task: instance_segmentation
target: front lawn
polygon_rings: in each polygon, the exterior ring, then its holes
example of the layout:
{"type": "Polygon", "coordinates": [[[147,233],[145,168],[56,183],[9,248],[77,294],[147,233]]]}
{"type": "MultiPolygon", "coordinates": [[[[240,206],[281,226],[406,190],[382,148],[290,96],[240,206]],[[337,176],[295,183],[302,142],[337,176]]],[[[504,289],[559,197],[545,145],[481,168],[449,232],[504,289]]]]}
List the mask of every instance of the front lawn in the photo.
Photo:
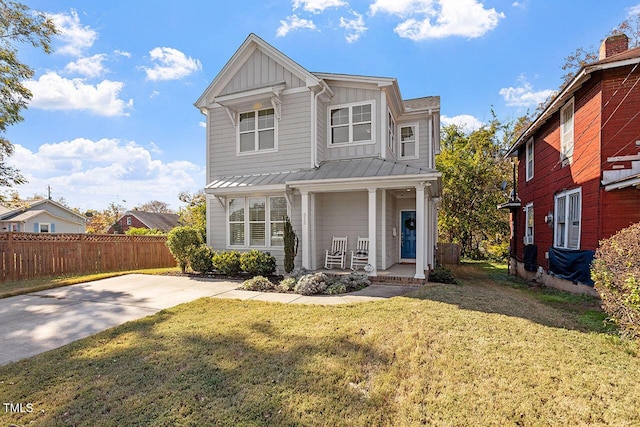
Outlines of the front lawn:
{"type": "Polygon", "coordinates": [[[31,404],[32,411],[19,414],[0,411],[0,424],[62,425],[220,425],[224,426],[283,425],[369,426],[460,425],[640,425],[637,407],[640,391],[636,375],[640,368],[636,345],[604,332],[597,321],[585,322],[581,316],[597,303],[593,300],[572,301],[571,297],[541,298],[545,293],[511,281],[495,266],[476,264],[453,269],[462,285],[428,285],[407,296],[383,301],[339,306],[307,306],[206,298],[163,311],[47,353],[0,368],[0,394],[4,402],[31,404]]]}

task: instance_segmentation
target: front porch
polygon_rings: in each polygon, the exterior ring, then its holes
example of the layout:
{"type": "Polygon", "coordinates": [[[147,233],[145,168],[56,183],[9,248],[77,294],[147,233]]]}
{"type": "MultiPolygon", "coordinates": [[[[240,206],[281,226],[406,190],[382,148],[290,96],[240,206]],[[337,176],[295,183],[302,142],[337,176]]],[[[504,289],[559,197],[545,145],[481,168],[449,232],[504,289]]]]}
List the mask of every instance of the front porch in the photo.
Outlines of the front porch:
{"type": "MultiPolygon", "coordinates": [[[[371,283],[389,285],[414,286],[421,286],[428,282],[428,272],[425,272],[425,278],[415,278],[416,269],[415,268],[415,264],[409,263],[397,263],[385,270],[378,270],[376,276],[370,276],[371,283]]],[[[352,270],[346,269],[339,269],[335,268],[331,269],[320,268],[315,272],[322,272],[330,276],[337,276],[346,275],[352,272],[352,270]]],[[[366,274],[361,268],[358,272],[366,274]]]]}

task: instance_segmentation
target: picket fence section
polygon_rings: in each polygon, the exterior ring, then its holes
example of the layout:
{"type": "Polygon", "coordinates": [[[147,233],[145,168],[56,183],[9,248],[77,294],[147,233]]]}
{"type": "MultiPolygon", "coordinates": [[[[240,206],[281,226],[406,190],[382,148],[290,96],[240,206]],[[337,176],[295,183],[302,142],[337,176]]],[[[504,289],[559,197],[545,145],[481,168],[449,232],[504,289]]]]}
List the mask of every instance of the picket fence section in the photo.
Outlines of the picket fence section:
{"type": "Polygon", "coordinates": [[[175,267],[176,262],[166,245],[166,236],[138,236],[82,234],[62,233],[58,234],[11,232],[0,233],[0,282],[24,280],[47,277],[53,277],[152,268],[175,267]]]}

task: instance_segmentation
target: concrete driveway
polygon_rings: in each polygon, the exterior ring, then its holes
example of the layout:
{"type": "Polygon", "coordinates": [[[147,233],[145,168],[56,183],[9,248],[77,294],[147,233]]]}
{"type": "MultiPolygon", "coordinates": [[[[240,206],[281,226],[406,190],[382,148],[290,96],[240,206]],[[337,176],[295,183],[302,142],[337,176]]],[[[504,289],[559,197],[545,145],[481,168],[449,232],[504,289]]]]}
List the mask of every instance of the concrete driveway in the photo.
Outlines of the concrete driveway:
{"type": "Polygon", "coordinates": [[[399,286],[373,285],[361,291],[338,296],[304,296],[292,294],[267,293],[237,290],[240,283],[184,277],[133,274],[58,288],[0,300],[0,365],[35,355],[55,348],[129,321],[145,317],[167,308],[203,297],[227,298],[287,303],[318,304],[339,304],[369,301],[403,295],[417,288],[399,286]]]}

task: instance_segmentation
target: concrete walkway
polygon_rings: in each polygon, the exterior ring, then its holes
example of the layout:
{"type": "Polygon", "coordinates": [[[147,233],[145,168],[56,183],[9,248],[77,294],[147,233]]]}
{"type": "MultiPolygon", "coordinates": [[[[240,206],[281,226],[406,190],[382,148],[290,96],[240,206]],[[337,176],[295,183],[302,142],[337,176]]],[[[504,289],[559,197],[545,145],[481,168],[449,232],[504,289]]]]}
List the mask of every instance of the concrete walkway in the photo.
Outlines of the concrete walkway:
{"type": "Polygon", "coordinates": [[[4,299],[0,300],[0,365],[35,355],[64,345],[129,321],[145,317],[167,308],[203,297],[226,298],[300,304],[339,304],[372,301],[406,294],[417,288],[400,286],[372,285],[360,291],[337,296],[304,296],[292,294],[269,293],[238,290],[239,283],[186,277],[145,275],[125,275],[82,284],[67,286],[4,299]]]}

